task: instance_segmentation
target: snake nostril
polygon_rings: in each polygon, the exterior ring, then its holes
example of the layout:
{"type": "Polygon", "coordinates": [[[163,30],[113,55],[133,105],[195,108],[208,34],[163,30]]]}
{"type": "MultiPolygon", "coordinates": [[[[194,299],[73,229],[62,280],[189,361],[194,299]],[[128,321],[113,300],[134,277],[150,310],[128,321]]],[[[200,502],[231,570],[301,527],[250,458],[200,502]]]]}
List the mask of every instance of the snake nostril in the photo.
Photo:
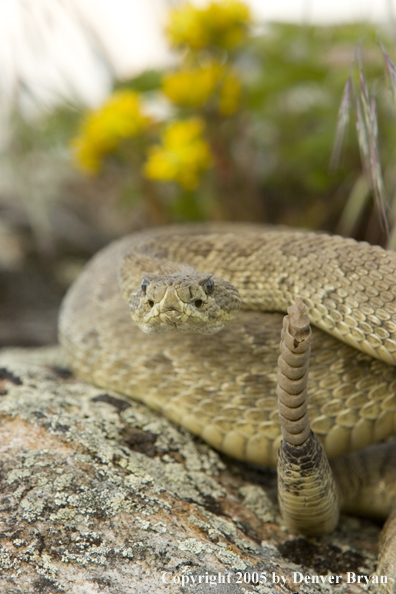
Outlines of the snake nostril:
{"type": "Polygon", "coordinates": [[[154,306],[154,302],[152,300],[148,300],[147,302],[150,307],[152,308],[154,306]]]}
{"type": "Polygon", "coordinates": [[[200,308],[202,306],[203,302],[203,301],[199,299],[195,301],[195,307],[200,308]]]}

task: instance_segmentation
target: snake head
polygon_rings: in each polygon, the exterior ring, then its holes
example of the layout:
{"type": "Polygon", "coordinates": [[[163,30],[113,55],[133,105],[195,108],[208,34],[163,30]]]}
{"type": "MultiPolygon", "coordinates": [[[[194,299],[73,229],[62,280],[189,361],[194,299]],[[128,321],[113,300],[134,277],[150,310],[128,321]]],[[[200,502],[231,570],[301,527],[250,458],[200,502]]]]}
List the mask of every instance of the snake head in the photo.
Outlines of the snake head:
{"type": "Polygon", "coordinates": [[[156,333],[173,331],[186,332],[195,332],[205,334],[213,334],[217,332],[237,315],[241,301],[237,290],[229,283],[221,279],[213,278],[211,274],[189,273],[167,275],[143,274],[143,279],[141,285],[131,292],[129,303],[131,316],[144,333],[156,333]]]}

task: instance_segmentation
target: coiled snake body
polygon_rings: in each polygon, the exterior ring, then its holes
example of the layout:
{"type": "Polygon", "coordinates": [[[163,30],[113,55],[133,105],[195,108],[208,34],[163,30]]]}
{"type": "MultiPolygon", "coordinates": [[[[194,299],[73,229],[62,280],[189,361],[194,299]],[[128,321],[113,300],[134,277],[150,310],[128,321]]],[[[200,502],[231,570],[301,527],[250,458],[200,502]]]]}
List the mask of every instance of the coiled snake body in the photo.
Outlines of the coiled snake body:
{"type": "MultiPolygon", "coordinates": [[[[275,465],[281,436],[276,396],[278,351],[282,316],[288,306],[298,297],[303,298],[310,321],[314,324],[308,390],[311,428],[321,441],[330,458],[353,452],[396,433],[396,253],[341,237],[255,226],[226,224],[218,227],[173,227],[142,232],[115,242],[103,250],[90,262],[65,299],[60,318],[60,340],[75,371],[88,381],[114,389],[144,402],[201,437],[216,448],[239,459],[266,465],[275,465]],[[146,287],[159,282],[156,274],[177,279],[184,274],[193,275],[196,270],[203,275],[196,289],[188,289],[192,303],[171,314],[160,304],[157,312],[172,327],[183,317],[195,320],[208,305],[213,287],[206,284],[213,274],[215,294],[223,278],[239,290],[243,311],[220,332],[212,335],[171,333],[143,334],[131,321],[127,300],[143,299],[145,320],[157,306],[146,292],[146,287]]],[[[174,296],[187,291],[185,281],[171,281],[174,296]]],[[[220,293],[220,308],[232,309],[234,301],[220,293]]],[[[156,289],[163,301],[165,289],[156,289]]]]}

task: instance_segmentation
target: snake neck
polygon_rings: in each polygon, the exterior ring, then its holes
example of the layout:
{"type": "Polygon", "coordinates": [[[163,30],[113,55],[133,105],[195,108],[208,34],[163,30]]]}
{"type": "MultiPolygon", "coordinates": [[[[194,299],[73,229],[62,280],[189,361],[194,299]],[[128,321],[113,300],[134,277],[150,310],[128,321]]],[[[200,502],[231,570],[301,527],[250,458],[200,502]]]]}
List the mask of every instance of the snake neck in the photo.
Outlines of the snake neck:
{"type": "Polygon", "coordinates": [[[285,312],[298,296],[304,300],[311,323],[346,343],[389,364],[396,365],[396,324],[393,320],[396,314],[396,254],[366,243],[340,237],[317,233],[306,233],[289,230],[245,230],[237,236],[231,233],[205,233],[191,234],[188,227],[176,232],[160,231],[154,239],[148,234],[142,234],[131,250],[132,257],[155,258],[163,267],[168,260],[175,266],[183,263],[199,272],[213,274],[233,284],[240,293],[244,309],[285,312]]]}

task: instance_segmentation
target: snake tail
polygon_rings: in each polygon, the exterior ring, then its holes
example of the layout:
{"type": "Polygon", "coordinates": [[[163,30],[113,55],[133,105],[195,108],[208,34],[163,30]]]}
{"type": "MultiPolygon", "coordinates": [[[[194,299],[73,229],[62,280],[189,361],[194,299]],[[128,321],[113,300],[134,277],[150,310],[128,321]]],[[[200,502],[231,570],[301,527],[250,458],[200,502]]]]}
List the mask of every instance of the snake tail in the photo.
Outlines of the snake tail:
{"type": "Polygon", "coordinates": [[[283,518],[289,529],[296,533],[307,535],[318,535],[331,532],[337,524],[339,516],[339,505],[337,489],[329,463],[323,447],[319,440],[311,431],[307,408],[307,389],[311,334],[309,319],[304,314],[305,307],[301,299],[297,299],[296,304],[288,308],[288,315],[284,318],[278,363],[278,406],[283,439],[279,450],[278,465],[278,499],[283,518]]]}

